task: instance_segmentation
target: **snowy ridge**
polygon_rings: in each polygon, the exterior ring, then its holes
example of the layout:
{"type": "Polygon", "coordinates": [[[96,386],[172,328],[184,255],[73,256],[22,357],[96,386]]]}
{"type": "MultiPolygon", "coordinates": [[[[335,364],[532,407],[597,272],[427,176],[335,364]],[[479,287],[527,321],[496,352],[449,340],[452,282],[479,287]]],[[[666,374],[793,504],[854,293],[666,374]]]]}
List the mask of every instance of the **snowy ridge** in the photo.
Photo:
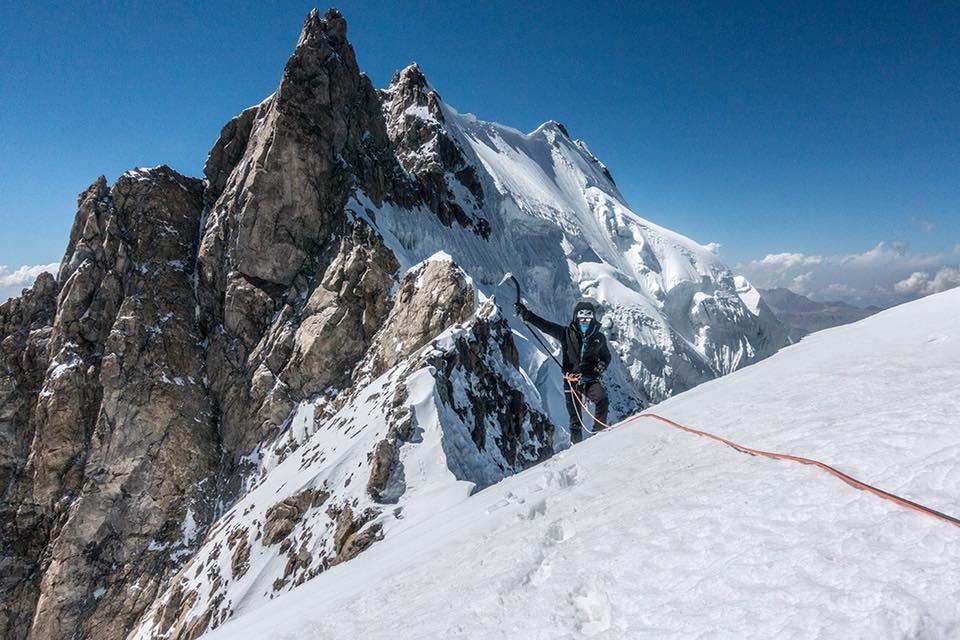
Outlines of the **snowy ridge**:
{"type": "MultiPolygon", "coordinates": [[[[443,102],[415,65],[398,72],[389,88],[378,92],[358,67],[341,13],[310,11],[274,94],[226,122],[208,155],[203,180],[184,177],[166,166],[132,169],[110,186],[102,176],[82,194],[59,280],[37,280],[43,295],[4,305],[2,321],[17,335],[3,341],[12,366],[0,371],[2,430],[12,438],[3,459],[17,508],[5,511],[12,590],[3,590],[0,634],[51,640],[67,636],[189,640],[371,550],[488,487],[565,449],[569,440],[560,373],[548,351],[511,312],[515,292],[503,274],[514,273],[532,310],[564,324],[577,300],[594,298],[615,357],[604,375],[613,419],[769,356],[783,344],[781,328],[749,283],[741,282],[704,247],[631,212],[605,166],[560,124],[550,121],[528,134],[458,112],[443,102]]],[[[574,468],[546,481],[567,487],[583,480],[574,468]]]]}
{"type": "MultiPolygon", "coordinates": [[[[207,538],[131,638],[178,637],[252,609],[353,556],[384,536],[391,536],[466,499],[476,488],[489,486],[533,462],[545,459],[553,451],[552,432],[546,417],[533,408],[540,405],[539,395],[511,358],[509,331],[494,302],[480,295],[473,315],[464,323],[451,326],[389,371],[358,385],[342,407],[330,416],[327,398],[302,403],[278,440],[262,445],[258,479],[208,533],[207,538]],[[502,411],[488,405],[512,394],[514,398],[521,444],[516,450],[506,447],[503,430],[511,426],[498,421],[502,411]],[[468,368],[457,357],[468,350],[483,361],[468,368]],[[476,442],[478,420],[483,422],[485,443],[476,442]],[[170,628],[166,622],[176,615],[182,622],[170,628]],[[500,387],[490,389],[490,379],[500,387]]],[[[455,270],[448,257],[438,253],[408,272],[408,277],[421,281],[428,262],[440,262],[455,270]]]]}
{"type": "MultiPolygon", "coordinates": [[[[775,637],[950,638],[960,631],[956,594],[960,588],[960,529],[858,491],[813,468],[743,455],[719,444],[641,420],[592,440],[474,495],[457,506],[386,539],[347,566],[333,568],[309,584],[212,633],[209,638],[407,638],[440,637],[606,638],[775,637]]],[[[960,289],[898,307],[857,323],[821,332],[755,366],[698,387],[657,407],[658,413],[757,447],[819,458],[857,476],[949,512],[960,494],[960,440],[955,425],[960,406],[953,384],[960,372],[960,289]],[[890,389],[907,389],[892,403],[890,389]]]]}

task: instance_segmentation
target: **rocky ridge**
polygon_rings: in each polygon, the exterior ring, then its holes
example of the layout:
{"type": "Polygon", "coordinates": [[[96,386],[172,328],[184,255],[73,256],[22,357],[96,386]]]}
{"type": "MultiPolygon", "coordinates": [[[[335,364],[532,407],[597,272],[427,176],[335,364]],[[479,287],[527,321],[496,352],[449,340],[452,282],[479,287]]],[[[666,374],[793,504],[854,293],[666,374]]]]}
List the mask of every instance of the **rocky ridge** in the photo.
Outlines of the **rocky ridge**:
{"type": "Polygon", "coordinates": [[[763,357],[779,347],[778,327],[762,304],[745,304],[729,272],[688,240],[641,220],[626,208],[605,166],[555,122],[527,135],[459,114],[443,103],[415,64],[397,73],[390,87],[378,92],[359,70],[342,15],[309,13],[274,94],[228,121],[208,156],[202,181],[163,166],[126,172],[110,186],[102,176],[82,193],[60,273],[40,276],[32,289],[0,306],[0,475],[4,539],[0,563],[0,634],[7,638],[195,638],[242,607],[253,607],[360,553],[375,541],[546,457],[565,444],[558,382],[547,357],[495,303],[502,271],[517,273],[537,311],[560,318],[584,294],[600,301],[617,355],[608,380],[618,415],[763,357]],[[536,171],[575,170],[576,202],[536,171]],[[521,181],[506,162],[530,161],[530,175],[521,181]],[[520,154],[497,146],[506,139],[520,154]]]}

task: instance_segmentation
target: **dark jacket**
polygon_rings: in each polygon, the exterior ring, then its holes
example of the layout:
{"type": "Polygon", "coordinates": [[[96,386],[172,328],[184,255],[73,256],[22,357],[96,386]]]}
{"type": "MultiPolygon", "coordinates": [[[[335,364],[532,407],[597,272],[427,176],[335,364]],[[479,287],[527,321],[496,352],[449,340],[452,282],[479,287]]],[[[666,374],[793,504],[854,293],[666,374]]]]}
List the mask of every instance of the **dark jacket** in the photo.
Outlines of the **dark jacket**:
{"type": "Polygon", "coordinates": [[[520,314],[523,319],[560,342],[562,349],[562,365],[564,373],[579,373],[590,378],[598,378],[610,363],[611,357],[606,338],[600,330],[596,320],[592,321],[586,332],[581,333],[575,319],[577,311],[584,308],[594,309],[592,303],[580,302],[574,307],[574,319],[566,326],[551,322],[538,316],[525,307],[521,307],[520,314]]]}

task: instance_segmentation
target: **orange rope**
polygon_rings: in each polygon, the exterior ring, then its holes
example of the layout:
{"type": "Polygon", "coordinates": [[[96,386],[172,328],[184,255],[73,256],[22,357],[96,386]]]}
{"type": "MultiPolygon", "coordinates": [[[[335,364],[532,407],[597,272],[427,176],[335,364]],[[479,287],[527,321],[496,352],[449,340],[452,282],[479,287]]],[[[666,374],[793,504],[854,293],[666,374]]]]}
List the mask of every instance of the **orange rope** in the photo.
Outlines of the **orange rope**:
{"type": "MultiPolygon", "coordinates": [[[[831,474],[857,489],[863,490],[899,505],[934,517],[960,527],[960,519],[870,485],[817,460],[800,456],[766,451],[745,446],[723,437],[701,430],[686,426],[669,419],[653,413],[641,413],[630,417],[620,423],[622,425],[640,418],[654,419],[668,426],[722,443],[742,453],[774,459],[791,461],[816,467],[831,474]]],[[[595,422],[605,428],[613,427],[597,419],[575,391],[572,380],[565,376],[566,381],[577,403],[595,422]]]]}

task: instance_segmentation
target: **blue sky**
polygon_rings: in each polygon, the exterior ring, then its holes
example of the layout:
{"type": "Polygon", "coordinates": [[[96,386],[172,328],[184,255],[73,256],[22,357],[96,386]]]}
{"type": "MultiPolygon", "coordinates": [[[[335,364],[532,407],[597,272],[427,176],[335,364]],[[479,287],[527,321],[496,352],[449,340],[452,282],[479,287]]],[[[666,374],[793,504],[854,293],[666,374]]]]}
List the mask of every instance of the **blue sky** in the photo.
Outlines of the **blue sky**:
{"type": "MultiPolygon", "coordinates": [[[[890,256],[896,267],[887,280],[922,263],[933,278],[940,268],[960,263],[960,58],[960,5],[945,3],[756,3],[703,2],[623,7],[627,3],[503,2],[465,3],[433,2],[401,3],[340,1],[361,66],[379,87],[386,85],[393,70],[415,59],[445,100],[458,109],[529,131],[548,118],[561,121],[608,165],[630,204],[640,214],[703,242],[719,242],[722,257],[764,284],[786,284],[807,273],[766,269],[764,256],[804,256],[784,261],[802,269],[875,251],[890,256]]],[[[25,3],[0,0],[0,264],[8,268],[53,262],[62,256],[78,193],[101,172],[111,179],[132,166],[168,163],[184,173],[200,175],[205,155],[225,120],[273,91],[310,3],[141,2],[25,3]]],[[[832,284],[846,276],[829,272],[815,294],[832,284]]]]}

